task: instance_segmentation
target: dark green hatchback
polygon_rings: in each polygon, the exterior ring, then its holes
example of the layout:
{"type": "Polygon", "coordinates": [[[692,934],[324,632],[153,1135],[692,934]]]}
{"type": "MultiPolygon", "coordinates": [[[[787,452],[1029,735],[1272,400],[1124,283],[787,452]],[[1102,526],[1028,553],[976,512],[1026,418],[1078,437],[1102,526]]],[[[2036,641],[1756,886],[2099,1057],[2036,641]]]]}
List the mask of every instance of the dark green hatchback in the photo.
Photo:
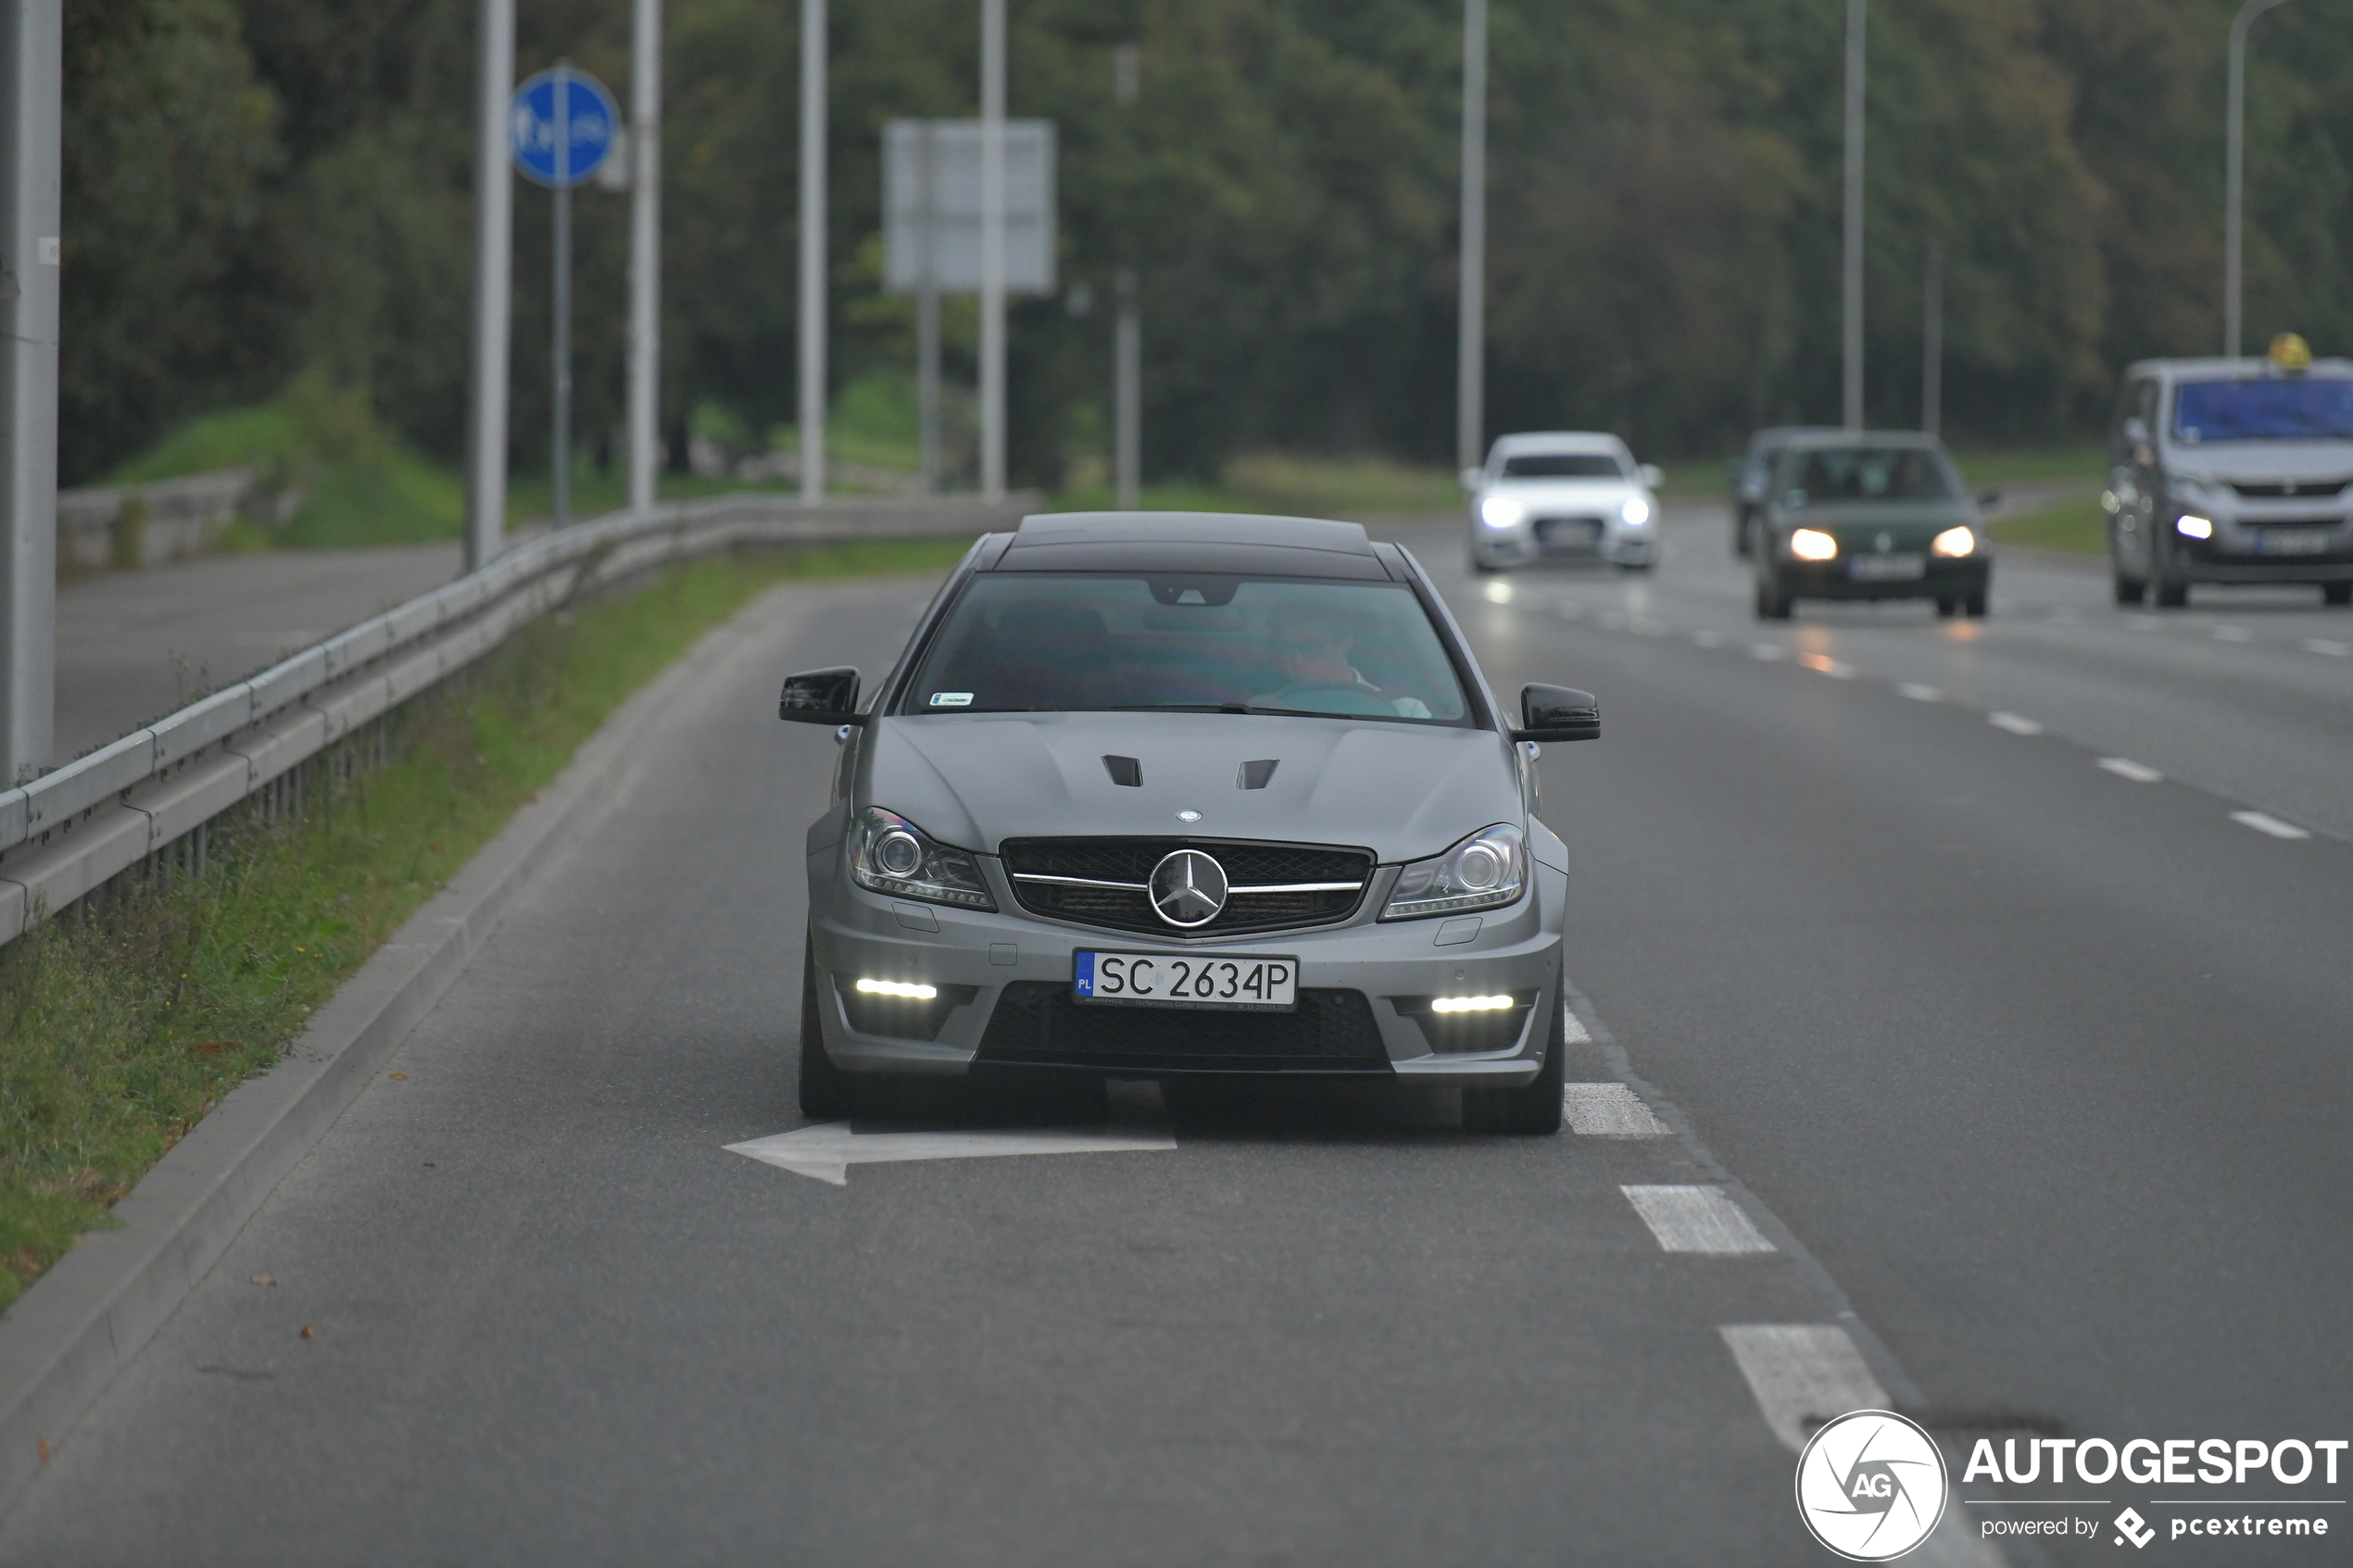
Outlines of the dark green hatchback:
{"type": "Polygon", "coordinates": [[[1992,566],[1982,518],[1939,441],[1922,433],[1839,432],[1800,437],[1778,453],[1752,545],[1756,613],[1763,619],[1787,619],[1796,599],[1924,598],[1933,601],[1940,616],[1985,614],[1992,566]]]}

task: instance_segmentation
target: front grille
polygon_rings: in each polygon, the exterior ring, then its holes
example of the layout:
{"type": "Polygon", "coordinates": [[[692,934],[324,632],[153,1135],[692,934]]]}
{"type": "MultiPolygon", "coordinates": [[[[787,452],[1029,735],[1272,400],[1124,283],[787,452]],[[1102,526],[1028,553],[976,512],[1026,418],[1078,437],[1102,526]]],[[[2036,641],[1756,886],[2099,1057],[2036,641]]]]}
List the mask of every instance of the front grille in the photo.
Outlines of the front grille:
{"type": "Polygon", "coordinates": [[[2324,497],[2339,495],[2349,482],[2341,480],[2333,482],[2314,481],[2233,483],[2232,487],[2240,496],[2250,498],[2324,497]]]}
{"type": "Polygon", "coordinates": [[[2240,521],[2243,527],[2254,529],[2325,529],[2336,527],[2346,520],[2336,517],[2242,517],[2240,521]]]}
{"type": "Polygon", "coordinates": [[[1327,923],[1349,918],[1358,907],[1375,867],[1374,856],[1365,849],[1179,838],[1103,838],[1008,839],[1000,849],[1019,904],[1031,913],[1095,926],[1150,933],[1160,937],[1214,936],[1327,923]],[[1170,853],[1186,847],[1207,852],[1220,863],[1231,889],[1225,909],[1203,926],[1178,929],[1159,919],[1146,889],[1152,870],[1170,853]],[[1323,891],[1252,893],[1241,889],[1305,884],[1354,884],[1323,891]],[[1025,880],[1036,876],[1076,879],[1068,883],[1025,880]]]}
{"type": "Polygon", "coordinates": [[[1067,983],[1015,982],[1004,986],[978,1050],[978,1060],[998,1063],[1091,1068],[1129,1072],[1353,1073],[1389,1073],[1389,1059],[1368,1003],[1359,991],[1302,987],[1295,1010],[1286,1013],[1087,1004],[1076,1000],[1067,983]]]}
{"type": "Polygon", "coordinates": [[[1538,538],[1544,547],[1569,550],[1591,550],[1596,548],[1604,528],[1604,520],[1594,517],[1538,518],[1533,525],[1538,538]]]}

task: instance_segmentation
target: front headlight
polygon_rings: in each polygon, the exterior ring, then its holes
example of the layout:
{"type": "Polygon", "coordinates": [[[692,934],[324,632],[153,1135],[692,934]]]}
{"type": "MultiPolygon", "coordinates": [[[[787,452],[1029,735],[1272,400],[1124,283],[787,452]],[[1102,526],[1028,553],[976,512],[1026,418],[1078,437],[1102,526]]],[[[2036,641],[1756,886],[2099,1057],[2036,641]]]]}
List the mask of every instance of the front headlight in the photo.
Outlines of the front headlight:
{"type": "Polygon", "coordinates": [[[1522,503],[1505,496],[1491,496],[1480,504],[1480,519],[1489,527],[1502,529],[1516,527],[1527,518],[1527,508],[1522,503]]]}
{"type": "Polygon", "coordinates": [[[1651,516],[1651,506],[1643,497],[1634,496],[1627,499],[1620,508],[1620,515],[1624,523],[1630,527],[1640,527],[1648,521],[1651,516]]]}
{"type": "Polygon", "coordinates": [[[1509,824],[1495,824],[1469,836],[1440,856],[1403,866],[1378,919],[1394,921],[1499,907],[1517,901],[1526,884],[1526,851],[1521,830],[1509,824]]]}
{"type": "Polygon", "coordinates": [[[2176,530],[2183,536],[2202,540],[2210,539],[2215,529],[2210,519],[2192,514],[2183,514],[2176,520],[2176,530]]]}
{"type": "Polygon", "coordinates": [[[1962,524],[1938,533],[1931,542],[1931,553],[1939,557],[1951,558],[1963,558],[1973,554],[1978,546],[1973,530],[1962,524]]]}
{"type": "Polygon", "coordinates": [[[1838,553],[1838,543],[1834,536],[1823,531],[1808,528],[1799,528],[1790,536],[1790,552],[1797,558],[1809,561],[1825,561],[1834,558],[1838,553]]]}
{"type": "Polygon", "coordinates": [[[861,887],[881,894],[990,910],[996,908],[974,854],[935,843],[912,822],[879,808],[870,807],[859,812],[850,832],[849,862],[853,879],[861,887]]]}

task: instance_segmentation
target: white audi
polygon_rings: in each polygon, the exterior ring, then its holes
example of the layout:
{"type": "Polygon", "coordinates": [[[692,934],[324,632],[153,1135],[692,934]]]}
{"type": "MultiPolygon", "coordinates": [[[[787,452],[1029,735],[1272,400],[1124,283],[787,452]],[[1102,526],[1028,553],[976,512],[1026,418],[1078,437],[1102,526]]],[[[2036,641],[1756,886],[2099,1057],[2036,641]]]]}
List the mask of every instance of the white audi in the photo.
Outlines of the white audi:
{"type": "Polygon", "coordinates": [[[1495,441],[1483,468],[1466,470],[1463,478],[1469,498],[1470,562],[1477,571],[1500,571],[1546,559],[1603,561],[1628,571],[1649,570],[1657,557],[1658,507],[1655,492],[1664,477],[1655,466],[1637,463],[1623,440],[1604,433],[1554,432],[1505,435],[1495,441]]]}

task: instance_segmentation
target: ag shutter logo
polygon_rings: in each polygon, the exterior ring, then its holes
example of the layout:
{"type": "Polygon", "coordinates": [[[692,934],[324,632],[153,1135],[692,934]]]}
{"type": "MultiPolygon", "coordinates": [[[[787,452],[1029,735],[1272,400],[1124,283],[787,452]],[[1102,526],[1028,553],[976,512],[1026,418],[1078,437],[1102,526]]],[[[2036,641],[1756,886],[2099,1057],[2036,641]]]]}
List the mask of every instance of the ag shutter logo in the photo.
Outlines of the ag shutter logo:
{"type": "Polygon", "coordinates": [[[1918,1424],[1891,1411],[1859,1411],[1838,1417],[1818,1430],[1800,1456],[1795,1490],[1801,1514],[1814,1537],[1831,1551],[1850,1561],[1874,1562],[1900,1558],[1928,1537],[1943,1516],[1948,1496],[1944,1462],[1933,1440],[1918,1424]]]}
{"type": "Polygon", "coordinates": [[[2134,1548],[2145,1548],[2158,1534],[2134,1509],[2127,1507],[2113,1524],[2120,1533],[2114,1539],[2113,1545],[2123,1546],[2128,1539],[2134,1548]]]}

